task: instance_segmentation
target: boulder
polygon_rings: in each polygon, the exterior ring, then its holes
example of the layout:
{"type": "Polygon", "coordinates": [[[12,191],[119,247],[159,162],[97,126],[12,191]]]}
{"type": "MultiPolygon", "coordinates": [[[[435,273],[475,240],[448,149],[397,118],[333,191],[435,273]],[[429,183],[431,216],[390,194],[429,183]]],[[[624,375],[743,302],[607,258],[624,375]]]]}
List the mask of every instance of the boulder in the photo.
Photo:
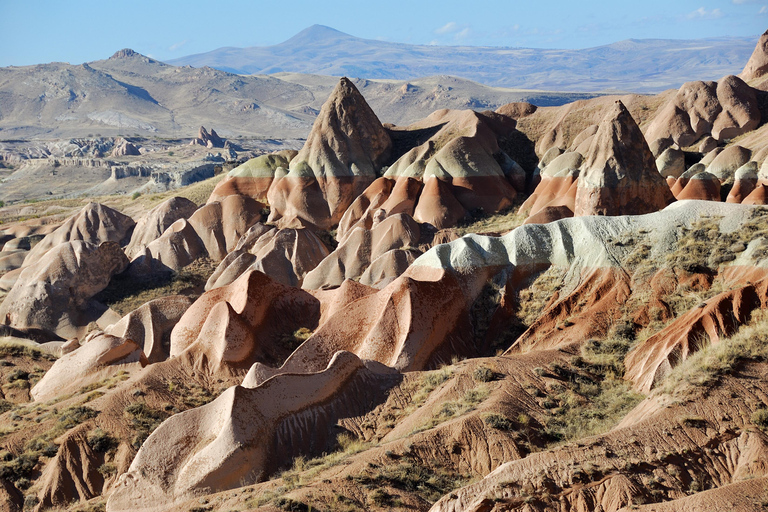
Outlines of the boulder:
{"type": "Polygon", "coordinates": [[[727,197],[726,202],[740,203],[754,190],[758,183],[757,162],[749,162],[737,170],[734,175],[734,183],[727,197]]]}
{"type": "Polygon", "coordinates": [[[685,172],[685,156],[682,150],[681,150],[675,146],[666,149],[656,158],[656,165],[660,174],[664,177],[673,176],[671,177],[677,178],[685,172]]]}
{"type": "Polygon", "coordinates": [[[720,180],[722,184],[733,184],[736,170],[750,161],[751,151],[738,145],[732,145],[719,152],[713,160],[707,166],[707,172],[714,175],[720,180]]]}
{"type": "Polygon", "coordinates": [[[694,199],[698,200],[721,201],[721,183],[719,179],[709,172],[704,171],[696,174],[690,178],[676,197],[679,200],[694,199]]]}

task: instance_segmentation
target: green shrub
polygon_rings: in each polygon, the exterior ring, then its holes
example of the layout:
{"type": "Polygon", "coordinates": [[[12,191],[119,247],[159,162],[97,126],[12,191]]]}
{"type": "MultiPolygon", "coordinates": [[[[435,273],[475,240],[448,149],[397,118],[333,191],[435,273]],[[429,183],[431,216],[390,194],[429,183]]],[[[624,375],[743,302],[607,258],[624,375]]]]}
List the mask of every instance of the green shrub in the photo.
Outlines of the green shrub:
{"type": "Polygon", "coordinates": [[[89,419],[94,418],[98,415],[98,412],[85,406],[74,406],[66,409],[61,412],[58,420],[61,427],[68,430],[89,419]]]}
{"type": "Polygon", "coordinates": [[[117,443],[116,439],[107,432],[98,427],[89,433],[87,439],[87,443],[95,452],[106,452],[116,447],[117,443]]]}
{"type": "Polygon", "coordinates": [[[502,415],[494,413],[490,413],[484,417],[484,422],[492,428],[499,430],[506,431],[510,431],[514,430],[514,423],[508,418],[502,415]]]}
{"type": "Polygon", "coordinates": [[[758,408],[752,415],[751,419],[754,424],[760,428],[764,430],[768,431],[768,408],[758,408]]]}
{"type": "Polygon", "coordinates": [[[484,366],[480,366],[474,370],[473,374],[473,378],[477,381],[482,382],[489,382],[495,380],[497,377],[496,373],[491,369],[484,366]]]}

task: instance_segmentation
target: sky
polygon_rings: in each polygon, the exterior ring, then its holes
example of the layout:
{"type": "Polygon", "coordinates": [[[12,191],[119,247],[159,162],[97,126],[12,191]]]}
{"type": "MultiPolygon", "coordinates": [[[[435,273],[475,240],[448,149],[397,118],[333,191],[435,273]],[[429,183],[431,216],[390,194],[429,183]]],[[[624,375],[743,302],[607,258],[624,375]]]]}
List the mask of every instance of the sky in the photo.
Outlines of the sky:
{"type": "Polygon", "coordinates": [[[571,49],[593,47],[631,38],[689,39],[736,36],[756,38],[768,28],[768,0],[592,0],[570,1],[532,0],[519,1],[503,0],[386,0],[305,0],[261,1],[229,0],[225,2],[197,1],[134,0],[130,2],[83,0],[0,0],[0,66],[36,64],[57,61],[75,64],[107,58],[119,49],[128,48],[160,60],[167,60],[228,46],[243,47],[278,44],[313,24],[325,25],[358,37],[415,44],[498,46],[571,49]]]}

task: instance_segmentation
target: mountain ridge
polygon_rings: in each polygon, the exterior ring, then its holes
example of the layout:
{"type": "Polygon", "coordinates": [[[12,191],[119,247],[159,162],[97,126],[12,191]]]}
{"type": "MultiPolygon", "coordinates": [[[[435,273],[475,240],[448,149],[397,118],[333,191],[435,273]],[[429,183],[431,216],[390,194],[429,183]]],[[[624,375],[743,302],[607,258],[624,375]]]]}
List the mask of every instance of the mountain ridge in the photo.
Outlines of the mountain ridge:
{"type": "Polygon", "coordinates": [[[586,92],[621,91],[652,93],[678,87],[685,81],[700,79],[715,79],[738,72],[751,53],[758,37],[722,37],[687,40],[661,39],[628,39],[605,45],[575,50],[514,47],[417,45],[360,38],[323,25],[312,25],[283,42],[272,46],[226,47],[169,60],[174,65],[208,66],[238,74],[270,74],[284,72],[358,77],[372,79],[407,79],[444,74],[469,79],[489,86],[586,92]],[[685,59],[680,59],[680,52],[688,52],[685,59]]]}

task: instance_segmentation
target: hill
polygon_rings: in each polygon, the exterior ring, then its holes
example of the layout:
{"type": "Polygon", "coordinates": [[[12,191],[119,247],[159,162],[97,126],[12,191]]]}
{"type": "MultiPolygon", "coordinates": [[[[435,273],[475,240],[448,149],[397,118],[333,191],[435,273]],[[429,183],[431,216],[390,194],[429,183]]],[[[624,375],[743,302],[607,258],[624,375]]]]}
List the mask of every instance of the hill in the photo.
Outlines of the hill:
{"type": "Polygon", "coordinates": [[[499,47],[475,47],[414,45],[358,38],[325,26],[313,25],[284,42],[273,46],[240,48],[228,47],[168,61],[175,65],[208,66],[240,74],[268,74],[287,72],[400,80],[442,74],[457,76],[492,86],[531,89],[567,91],[605,91],[609,90],[651,93],[678,87],[687,80],[715,79],[738,72],[749,57],[757,38],[708,38],[693,40],[655,39],[631,39],[593,48],[573,50],[499,47]]]}

